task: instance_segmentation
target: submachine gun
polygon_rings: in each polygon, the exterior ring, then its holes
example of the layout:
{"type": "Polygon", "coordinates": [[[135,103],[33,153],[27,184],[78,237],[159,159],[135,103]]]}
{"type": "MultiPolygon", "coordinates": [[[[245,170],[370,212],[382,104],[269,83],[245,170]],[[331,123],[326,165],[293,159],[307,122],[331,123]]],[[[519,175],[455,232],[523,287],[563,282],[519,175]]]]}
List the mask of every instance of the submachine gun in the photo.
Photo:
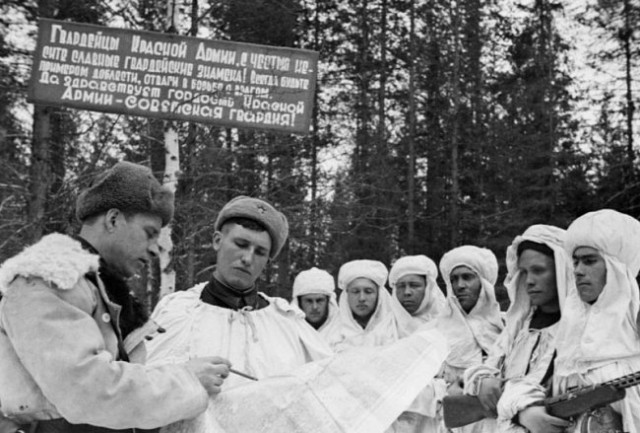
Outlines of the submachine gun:
{"type": "MultiPolygon", "coordinates": [[[[640,371],[602,383],[575,388],[563,394],[543,400],[537,403],[546,407],[548,413],[556,417],[564,419],[576,419],[581,415],[602,407],[619,400],[625,398],[625,389],[640,384],[640,371]]],[[[448,396],[443,398],[443,412],[445,425],[449,428],[461,427],[481,420],[485,418],[493,416],[485,410],[477,397],[469,395],[458,395],[456,396],[448,396]]]]}

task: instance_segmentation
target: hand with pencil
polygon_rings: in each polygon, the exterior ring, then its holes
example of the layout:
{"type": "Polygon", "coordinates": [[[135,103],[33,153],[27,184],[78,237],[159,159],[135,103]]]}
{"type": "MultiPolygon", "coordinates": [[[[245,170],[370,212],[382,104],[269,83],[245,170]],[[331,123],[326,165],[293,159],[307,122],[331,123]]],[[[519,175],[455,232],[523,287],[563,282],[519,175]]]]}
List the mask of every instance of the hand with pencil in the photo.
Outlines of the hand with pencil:
{"type": "Polygon", "coordinates": [[[188,370],[194,373],[209,395],[213,397],[219,393],[224,380],[230,374],[230,362],[224,358],[218,357],[203,357],[190,360],[185,364],[188,370]]]}
{"type": "Polygon", "coordinates": [[[232,373],[257,382],[258,379],[245,373],[232,369],[230,361],[220,357],[203,357],[190,360],[186,364],[187,368],[194,373],[207,392],[211,396],[216,396],[221,390],[221,386],[230,373],[232,373]]]}

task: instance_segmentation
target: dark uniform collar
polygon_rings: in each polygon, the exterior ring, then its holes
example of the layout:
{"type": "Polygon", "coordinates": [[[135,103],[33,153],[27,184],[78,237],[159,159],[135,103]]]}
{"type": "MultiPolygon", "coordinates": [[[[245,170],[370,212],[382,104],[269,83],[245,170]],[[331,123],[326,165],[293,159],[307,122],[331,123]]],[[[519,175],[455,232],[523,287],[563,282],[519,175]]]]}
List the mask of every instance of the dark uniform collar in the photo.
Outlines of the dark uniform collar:
{"type": "Polygon", "coordinates": [[[561,316],[561,312],[560,311],[549,313],[543,312],[540,308],[536,308],[534,312],[531,320],[529,326],[530,329],[543,329],[552,325],[556,323],[560,320],[561,316]]]}
{"type": "Polygon", "coordinates": [[[259,295],[255,285],[249,289],[243,290],[238,290],[227,285],[213,277],[202,291],[200,298],[205,303],[227,309],[238,310],[248,307],[253,310],[259,310],[269,305],[268,301],[259,295]]]}
{"type": "Polygon", "coordinates": [[[73,238],[78,241],[79,241],[83,249],[91,253],[96,255],[100,255],[96,248],[90,243],[85,239],[78,235],[73,238]]]}

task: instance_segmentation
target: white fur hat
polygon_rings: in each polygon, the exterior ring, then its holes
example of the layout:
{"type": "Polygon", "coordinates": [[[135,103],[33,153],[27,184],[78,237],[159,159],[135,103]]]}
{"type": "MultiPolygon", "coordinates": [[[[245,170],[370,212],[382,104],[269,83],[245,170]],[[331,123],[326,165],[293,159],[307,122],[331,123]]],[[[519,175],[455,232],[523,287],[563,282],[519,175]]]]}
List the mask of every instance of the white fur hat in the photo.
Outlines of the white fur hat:
{"type": "Polygon", "coordinates": [[[335,283],[333,278],[329,272],[314,267],[310,269],[302,271],[297,275],[293,283],[293,291],[292,296],[295,297],[312,294],[319,294],[331,296],[335,290],[335,283]]]}

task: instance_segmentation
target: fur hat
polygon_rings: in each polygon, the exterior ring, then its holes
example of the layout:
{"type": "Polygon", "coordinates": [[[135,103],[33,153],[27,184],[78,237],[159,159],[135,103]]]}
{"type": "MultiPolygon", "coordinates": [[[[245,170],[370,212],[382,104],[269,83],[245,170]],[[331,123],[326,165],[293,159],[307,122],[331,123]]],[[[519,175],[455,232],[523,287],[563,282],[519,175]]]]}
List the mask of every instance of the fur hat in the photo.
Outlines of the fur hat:
{"type": "Polygon", "coordinates": [[[272,246],[270,253],[270,258],[273,259],[278,255],[285,243],[288,236],[289,227],[287,219],[284,214],[278,211],[271,205],[265,201],[247,196],[237,196],[228,202],[219,213],[215,223],[215,231],[221,230],[224,222],[232,218],[246,218],[257,222],[266,228],[271,238],[272,246]]]}
{"type": "Polygon", "coordinates": [[[129,162],[122,161],[97,176],[88,187],[78,196],[76,204],[76,216],[80,221],[113,208],[116,208],[124,212],[136,212],[153,214],[161,217],[163,227],[171,221],[174,211],[174,196],[172,192],[160,184],[149,168],[129,162]]]}

